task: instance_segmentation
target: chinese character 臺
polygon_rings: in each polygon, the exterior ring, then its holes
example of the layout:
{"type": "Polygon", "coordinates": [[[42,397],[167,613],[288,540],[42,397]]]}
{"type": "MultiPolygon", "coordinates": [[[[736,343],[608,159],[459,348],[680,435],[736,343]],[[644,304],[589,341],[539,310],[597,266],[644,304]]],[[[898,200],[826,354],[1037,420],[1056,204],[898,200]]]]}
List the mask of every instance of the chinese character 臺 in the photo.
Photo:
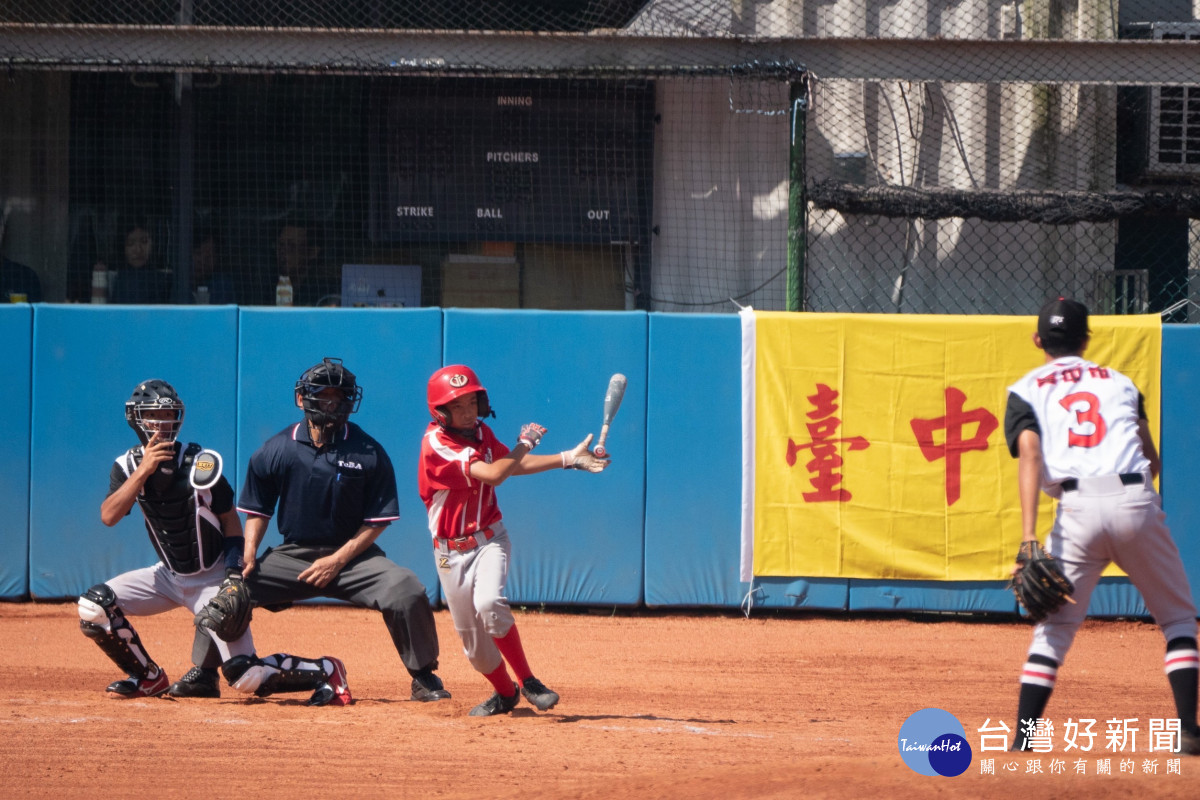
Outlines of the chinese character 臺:
{"type": "Polygon", "coordinates": [[[801,494],[805,502],[845,502],[852,499],[851,492],[840,486],[843,477],[839,469],[843,463],[838,446],[843,442],[850,451],[867,449],[869,442],[863,437],[835,438],[842,421],[836,415],[839,408],[837,402],[838,392],[825,384],[817,384],[816,393],[805,398],[814,406],[805,416],[814,421],[806,424],[810,442],[797,442],[789,437],[785,459],[788,466],[794,466],[800,451],[808,449],[813,457],[804,464],[811,476],[810,483],[815,491],[801,494]]]}

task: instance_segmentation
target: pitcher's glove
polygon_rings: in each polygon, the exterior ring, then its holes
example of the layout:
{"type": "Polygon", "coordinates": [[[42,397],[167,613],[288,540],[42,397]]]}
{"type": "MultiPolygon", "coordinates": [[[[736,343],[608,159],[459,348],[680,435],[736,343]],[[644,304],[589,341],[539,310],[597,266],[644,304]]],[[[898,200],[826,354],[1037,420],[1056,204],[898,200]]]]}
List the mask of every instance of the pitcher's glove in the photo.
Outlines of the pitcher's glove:
{"type": "Polygon", "coordinates": [[[252,604],[249,591],[240,574],[231,571],[221,584],[216,595],[195,615],[194,622],[197,628],[205,628],[224,641],[228,642],[236,640],[246,632],[250,624],[252,615],[252,604]]]}
{"type": "Polygon", "coordinates": [[[1068,602],[1075,603],[1072,597],[1074,586],[1063,572],[1059,561],[1045,552],[1037,541],[1026,541],[1021,544],[1016,560],[1017,566],[1008,586],[1032,619],[1039,622],[1068,602]]]}

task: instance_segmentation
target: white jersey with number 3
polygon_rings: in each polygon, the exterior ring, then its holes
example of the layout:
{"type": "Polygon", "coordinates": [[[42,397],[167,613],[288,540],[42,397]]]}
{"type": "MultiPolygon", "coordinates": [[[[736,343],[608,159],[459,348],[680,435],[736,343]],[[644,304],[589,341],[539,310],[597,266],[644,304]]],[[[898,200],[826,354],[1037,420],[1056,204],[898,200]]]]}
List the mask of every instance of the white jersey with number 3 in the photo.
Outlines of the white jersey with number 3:
{"type": "Polygon", "coordinates": [[[1029,372],[1008,389],[1032,407],[1039,425],[1044,466],[1043,485],[1055,497],[1058,483],[1065,479],[1140,472],[1149,476],[1150,464],[1144,453],[1138,432],[1140,391],[1128,377],[1111,368],[1103,367],[1077,356],[1067,356],[1043,365],[1029,372]]]}

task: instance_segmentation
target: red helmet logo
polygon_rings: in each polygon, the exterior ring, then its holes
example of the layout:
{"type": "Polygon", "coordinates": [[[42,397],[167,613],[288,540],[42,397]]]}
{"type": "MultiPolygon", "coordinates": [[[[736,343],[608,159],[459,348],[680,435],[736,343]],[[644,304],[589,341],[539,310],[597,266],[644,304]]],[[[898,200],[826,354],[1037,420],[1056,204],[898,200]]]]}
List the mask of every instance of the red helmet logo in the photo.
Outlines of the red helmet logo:
{"type": "Polygon", "coordinates": [[[462,396],[475,392],[479,393],[478,413],[481,417],[488,416],[491,412],[486,390],[472,370],[464,365],[450,365],[436,371],[429,380],[427,387],[427,403],[430,412],[435,421],[444,426],[449,422],[446,416],[439,408],[462,396]]]}

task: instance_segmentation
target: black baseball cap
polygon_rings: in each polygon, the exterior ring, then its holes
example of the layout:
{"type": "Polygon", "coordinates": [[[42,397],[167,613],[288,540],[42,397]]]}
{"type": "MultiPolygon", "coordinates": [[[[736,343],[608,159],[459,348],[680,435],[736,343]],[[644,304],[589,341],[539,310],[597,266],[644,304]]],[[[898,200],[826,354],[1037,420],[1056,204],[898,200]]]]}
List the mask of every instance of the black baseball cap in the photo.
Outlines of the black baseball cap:
{"type": "Polygon", "coordinates": [[[1037,331],[1042,341],[1044,348],[1071,347],[1081,344],[1090,333],[1088,323],[1089,312],[1085,304],[1061,296],[1046,303],[1039,312],[1037,331]]]}

